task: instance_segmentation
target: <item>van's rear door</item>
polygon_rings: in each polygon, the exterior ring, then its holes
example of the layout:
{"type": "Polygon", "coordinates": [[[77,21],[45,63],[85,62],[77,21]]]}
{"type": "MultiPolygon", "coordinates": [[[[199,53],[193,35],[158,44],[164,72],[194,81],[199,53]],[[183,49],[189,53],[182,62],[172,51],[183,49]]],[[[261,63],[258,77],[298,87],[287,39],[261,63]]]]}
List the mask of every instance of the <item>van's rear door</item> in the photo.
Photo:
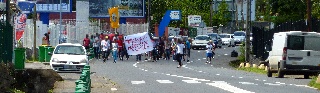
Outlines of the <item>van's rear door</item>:
{"type": "Polygon", "coordinates": [[[294,35],[288,35],[287,41],[288,39],[287,46],[287,57],[286,64],[297,65],[308,65],[319,66],[320,64],[320,47],[318,44],[319,40],[320,42],[320,38],[319,36],[309,35],[298,35],[300,36],[294,35]]]}

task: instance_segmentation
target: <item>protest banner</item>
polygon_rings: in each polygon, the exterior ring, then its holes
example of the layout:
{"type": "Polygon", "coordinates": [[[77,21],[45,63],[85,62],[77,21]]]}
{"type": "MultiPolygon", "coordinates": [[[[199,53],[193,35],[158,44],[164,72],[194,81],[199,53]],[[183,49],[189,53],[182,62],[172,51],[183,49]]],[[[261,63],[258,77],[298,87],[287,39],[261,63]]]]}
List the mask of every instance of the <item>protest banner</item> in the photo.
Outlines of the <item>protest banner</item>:
{"type": "Polygon", "coordinates": [[[21,39],[26,28],[26,23],[27,15],[25,14],[20,14],[16,16],[15,19],[15,33],[16,37],[15,35],[15,40],[20,40],[21,39]]]}
{"type": "Polygon", "coordinates": [[[147,52],[152,50],[153,48],[153,44],[147,32],[143,32],[145,33],[141,33],[125,36],[124,38],[125,46],[129,55],[135,55],[147,52]]]}

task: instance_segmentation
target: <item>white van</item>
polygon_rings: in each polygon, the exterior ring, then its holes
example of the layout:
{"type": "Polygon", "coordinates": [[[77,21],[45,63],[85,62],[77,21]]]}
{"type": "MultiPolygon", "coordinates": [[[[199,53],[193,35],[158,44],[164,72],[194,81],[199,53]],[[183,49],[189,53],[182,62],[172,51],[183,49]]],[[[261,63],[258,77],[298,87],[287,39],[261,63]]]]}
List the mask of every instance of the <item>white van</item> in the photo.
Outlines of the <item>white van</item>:
{"type": "Polygon", "coordinates": [[[267,66],[268,71],[267,75],[268,77],[272,77],[272,73],[278,73],[278,77],[283,79],[284,75],[304,75],[304,78],[309,78],[309,75],[318,73],[320,70],[320,34],[315,32],[314,32],[289,31],[291,32],[285,32],[275,33],[273,37],[272,49],[266,49],[271,52],[269,52],[269,56],[266,61],[268,68],[267,66]]]}

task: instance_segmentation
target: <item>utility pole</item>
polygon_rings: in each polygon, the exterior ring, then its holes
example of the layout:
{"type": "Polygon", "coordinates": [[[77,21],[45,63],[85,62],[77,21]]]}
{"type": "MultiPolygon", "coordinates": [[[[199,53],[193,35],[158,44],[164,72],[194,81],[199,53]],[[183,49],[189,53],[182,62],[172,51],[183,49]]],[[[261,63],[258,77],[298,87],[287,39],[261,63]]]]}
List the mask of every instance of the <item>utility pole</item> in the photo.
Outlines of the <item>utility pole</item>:
{"type": "Polygon", "coordinates": [[[36,4],[35,2],[33,9],[34,10],[33,13],[33,22],[34,30],[34,34],[33,38],[34,36],[33,41],[33,57],[35,61],[36,55],[36,48],[37,50],[36,45],[36,37],[37,39],[36,35],[37,37],[36,31],[37,27],[36,23],[37,17],[36,8],[36,4]]]}
{"type": "Polygon", "coordinates": [[[244,24],[244,15],[243,11],[244,13],[243,8],[244,0],[240,0],[241,2],[241,23],[240,23],[243,28],[244,26],[243,22],[244,24]]]}
{"type": "Polygon", "coordinates": [[[311,13],[311,9],[312,5],[311,4],[311,0],[307,0],[307,25],[308,27],[307,31],[310,32],[312,31],[312,26],[311,13]]]}
{"type": "Polygon", "coordinates": [[[212,10],[214,2],[212,1],[211,0],[210,11],[210,27],[214,26],[212,25],[213,19],[212,21],[213,13],[212,15],[213,11],[213,8],[212,10]]]}
{"type": "Polygon", "coordinates": [[[151,23],[150,19],[151,20],[150,16],[150,12],[151,4],[150,0],[148,0],[148,17],[147,15],[148,19],[147,17],[148,23],[148,28],[147,32],[149,32],[150,28],[150,23],[151,25],[150,21],[151,23]]]}
{"type": "Polygon", "coordinates": [[[250,48],[251,44],[250,43],[250,39],[251,25],[251,0],[247,0],[247,12],[246,27],[246,36],[245,51],[245,61],[248,62],[250,61],[250,48]]]}

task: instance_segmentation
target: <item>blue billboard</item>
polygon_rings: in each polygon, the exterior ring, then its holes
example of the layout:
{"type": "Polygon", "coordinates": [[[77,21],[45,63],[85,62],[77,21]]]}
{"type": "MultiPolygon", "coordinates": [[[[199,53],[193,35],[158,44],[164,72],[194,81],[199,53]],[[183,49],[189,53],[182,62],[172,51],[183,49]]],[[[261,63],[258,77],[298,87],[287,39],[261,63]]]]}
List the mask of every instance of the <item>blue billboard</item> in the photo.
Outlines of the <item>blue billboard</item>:
{"type": "MultiPolygon", "coordinates": [[[[28,0],[24,1],[21,2],[25,2],[28,1],[33,3],[36,2],[36,10],[38,13],[41,12],[39,13],[43,12],[47,13],[58,12],[72,12],[72,1],[70,0],[61,0],[61,6],[60,4],[60,0],[28,0]]],[[[19,2],[18,3],[19,5],[19,2]]]]}
{"type": "Polygon", "coordinates": [[[119,11],[120,17],[125,18],[134,17],[132,18],[139,17],[137,18],[145,17],[145,0],[89,0],[89,16],[93,18],[102,18],[109,17],[108,9],[112,7],[118,7],[119,11]]]}

